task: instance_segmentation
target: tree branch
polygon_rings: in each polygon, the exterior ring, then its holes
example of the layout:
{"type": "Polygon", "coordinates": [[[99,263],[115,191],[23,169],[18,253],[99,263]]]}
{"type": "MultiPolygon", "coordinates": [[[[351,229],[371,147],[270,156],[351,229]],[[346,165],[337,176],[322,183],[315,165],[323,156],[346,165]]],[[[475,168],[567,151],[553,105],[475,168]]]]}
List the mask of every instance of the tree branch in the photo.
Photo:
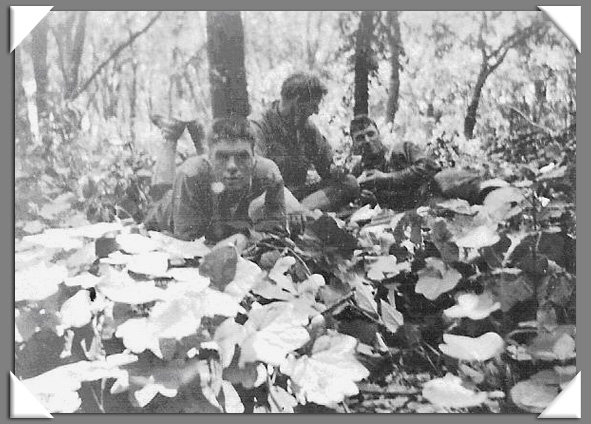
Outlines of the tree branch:
{"type": "Polygon", "coordinates": [[[116,48],[106,60],[104,60],[82,86],[74,92],[71,98],[73,100],[77,98],[81,93],[85,91],[90,84],[97,76],[108,63],[112,60],[123,50],[134,42],[137,38],[148,30],[156,21],[162,14],[164,12],[159,11],[157,15],[153,18],[150,21],[143,29],[137,32],[130,37],[127,41],[116,48]]]}
{"type": "Polygon", "coordinates": [[[537,128],[554,137],[555,133],[554,131],[550,129],[535,123],[528,118],[525,114],[515,107],[510,105],[509,105],[505,107],[507,107],[518,114],[519,115],[528,123],[532,126],[537,128]]]}
{"type": "Polygon", "coordinates": [[[66,94],[66,98],[70,98],[71,94],[70,90],[76,90],[78,85],[79,69],[83,53],[86,30],[86,23],[88,11],[82,11],[79,16],[78,25],[77,25],[72,47],[70,61],[68,68],[69,74],[69,80],[68,91],[66,94]]]}
{"type": "Polygon", "coordinates": [[[64,50],[62,45],[64,41],[58,33],[55,27],[51,27],[51,32],[55,39],[58,51],[58,58],[59,58],[58,62],[61,70],[65,85],[68,86],[69,82],[69,75],[66,69],[65,61],[65,57],[64,50]]]}

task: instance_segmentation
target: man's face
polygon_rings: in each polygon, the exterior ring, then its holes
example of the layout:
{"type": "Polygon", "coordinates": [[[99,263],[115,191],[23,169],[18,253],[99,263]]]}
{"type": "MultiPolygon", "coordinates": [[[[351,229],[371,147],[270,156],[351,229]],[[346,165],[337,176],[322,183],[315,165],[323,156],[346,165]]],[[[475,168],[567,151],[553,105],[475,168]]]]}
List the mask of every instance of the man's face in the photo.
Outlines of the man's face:
{"type": "Polygon", "coordinates": [[[234,191],[241,191],[248,187],[250,183],[254,165],[254,156],[251,142],[247,140],[240,140],[232,141],[222,140],[214,144],[210,149],[210,160],[212,164],[214,173],[215,181],[223,183],[225,190],[234,191]]]}
{"type": "Polygon", "coordinates": [[[366,127],[351,134],[353,141],[353,149],[355,154],[360,154],[365,158],[372,158],[379,155],[383,152],[384,146],[383,146],[379,132],[373,124],[371,124],[366,127]]]}
{"type": "Polygon", "coordinates": [[[315,99],[313,98],[308,100],[304,101],[297,99],[295,103],[295,119],[296,123],[300,125],[304,124],[309,117],[319,112],[319,106],[322,99],[315,99]]]}

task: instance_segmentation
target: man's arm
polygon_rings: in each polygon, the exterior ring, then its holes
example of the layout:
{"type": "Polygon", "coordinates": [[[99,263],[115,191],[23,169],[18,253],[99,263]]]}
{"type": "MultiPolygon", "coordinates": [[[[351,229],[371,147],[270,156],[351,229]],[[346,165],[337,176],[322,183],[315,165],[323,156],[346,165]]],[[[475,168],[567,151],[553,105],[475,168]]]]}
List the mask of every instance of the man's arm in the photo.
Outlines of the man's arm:
{"type": "Polygon", "coordinates": [[[263,208],[263,218],[261,222],[257,223],[257,228],[261,227],[276,226],[285,227],[286,219],[286,211],[283,179],[277,165],[271,160],[259,157],[256,164],[253,187],[256,191],[265,193],[265,200],[263,208]]]}
{"type": "MultiPolygon", "coordinates": [[[[202,181],[197,181],[198,178],[184,172],[179,172],[176,177],[173,188],[172,210],[174,230],[175,237],[184,240],[194,240],[204,235],[209,224],[209,216],[212,212],[208,210],[207,203],[212,201],[203,186],[202,181]]],[[[200,162],[200,169],[204,162],[200,162]]]]}
{"type": "Polygon", "coordinates": [[[362,175],[359,181],[363,188],[367,188],[388,189],[394,191],[418,186],[434,177],[442,168],[436,162],[427,156],[419,147],[409,142],[405,142],[395,148],[390,159],[390,164],[394,171],[385,173],[378,171],[370,172],[364,176],[362,175]]]}
{"type": "Polygon", "coordinates": [[[316,171],[322,180],[325,180],[331,177],[331,167],[333,160],[333,152],[331,147],[326,138],[321,133],[316,126],[309,122],[306,131],[306,136],[313,142],[315,147],[314,151],[308,152],[313,156],[309,158],[314,165],[316,171]]]}

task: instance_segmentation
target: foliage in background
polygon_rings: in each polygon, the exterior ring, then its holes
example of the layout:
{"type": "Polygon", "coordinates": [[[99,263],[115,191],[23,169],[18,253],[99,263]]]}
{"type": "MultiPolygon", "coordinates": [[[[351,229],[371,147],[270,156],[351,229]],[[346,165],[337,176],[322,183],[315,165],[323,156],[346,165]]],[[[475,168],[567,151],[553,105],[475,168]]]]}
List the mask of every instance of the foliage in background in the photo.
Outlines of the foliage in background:
{"type": "MultiPolygon", "coordinates": [[[[406,138],[428,147],[445,167],[469,167],[488,178],[502,178],[512,185],[491,192],[480,207],[453,200],[399,214],[367,206],[350,215],[317,216],[300,238],[263,234],[241,259],[229,246],[211,254],[204,244],[178,242],[136,226],[151,199],[146,195],[159,135],[148,116],[154,113],[207,123],[212,120],[205,12],[51,12],[34,37],[25,40],[17,50],[15,88],[15,372],[52,412],[443,412],[539,412],[554,398],[575,373],[576,220],[575,209],[576,151],[575,50],[554,26],[513,46],[481,88],[474,138],[464,135],[466,112],[475,88],[484,50],[490,52],[538,18],[542,12],[398,12],[399,37],[391,13],[377,12],[369,80],[369,112],[380,124],[386,143],[406,138]],[[387,115],[392,107],[392,67],[398,62],[398,105],[392,125],[387,115]]],[[[296,69],[318,72],[330,89],[315,120],[343,159],[347,156],[348,124],[353,115],[355,44],[360,12],[250,12],[243,12],[246,78],[253,117],[278,97],[282,80],[296,69]]],[[[195,151],[187,132],[180,141],[179,162],[195,151]]]]}

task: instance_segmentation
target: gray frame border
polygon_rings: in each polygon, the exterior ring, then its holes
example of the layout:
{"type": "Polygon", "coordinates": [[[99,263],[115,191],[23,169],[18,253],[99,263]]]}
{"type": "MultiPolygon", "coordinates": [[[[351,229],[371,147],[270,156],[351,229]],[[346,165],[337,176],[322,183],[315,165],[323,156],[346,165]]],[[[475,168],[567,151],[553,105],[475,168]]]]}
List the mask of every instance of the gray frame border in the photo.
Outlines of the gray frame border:
{"type": "MultiPolygon", "coordinates": [[[[438,3],[421,0],[399,0],[395,3],[385,0],[366,0],[362,2],[349,0],[301,0],[296,4],[280,4],[267,0],[222,0],[193,2],[189,0],[169,0],[165,3],[149,0],[140,3],[127,0],[105,0],[94,4],[86,3],[82,5],[74,0],[32,1],[15,0],[9,3],[2,0],[4,21],[6,25],[2,35],[5,47],[0,54],[0,95],[2,99],[0,119],[5,130],[0,148],[2,193],[9,193],[11,182],[14,183],[14,68],[13,55],[9,53],[10,16],[8,5],[54,5],[53,10],[263,10],[352,10],[363,9],[386,10],[390,9],[409,10],[536,10],[538,5],[574,5],[572,1],[501,0],[489,5],[461,0],[446,0],[438,3]]],[[[164,419],[173,422],[230,422],[251,423],[298,422],[315,421],[356,423],[361,416],[323,415],[258,416],[252,415],[165,415],[83,415],[57,414],[53,420],[58,423],[93,422],[109,422],[123,419],[131,423],[159,423],[164,419]]],[[[12,324],[14,317],[12,312],[13,300],[13,238],[14,209],[10,209],[10,202],[4,201],[1,205],[0,216],[2,223],[0,228],[2,253],[0,257],[2,274],[0,320],[3,338],[13,336],[12,324]]],[[[442,424],[479,422],[531,422],[536,419],[536,415],[491,415],[459,414],[449,415],[399,414],[394,417],[390,415],[363,415],[362,419],[369,423],[412,422],[435,421],[442,424]]],[[[577,245],[578,252],[591,252],[588,223],[589,199],[584,195],[585,186],[579,181],[586,181],[589,176],[589,169],[581,168],[582,158],[590,159],[589,138],[590,124],[585,118],[578,123],[578,139],[584,142],[579,143],[577,159],[579,163],[578,215],[584,224],[578,226],[579,235],[577,245]]],[[[589,71],[588,54],[578,54],[577,71],[578,75],[577,96],[579,110],[589,110],[589,84],[581,84],[581,79],[586,79],[589,71]]],[[[6,383],[0,385],[0,392],[6,408],[1,417],[2,422],[9,419],[9,384],[8,371],[12,369],[13,349],[8,349],[8,342],[2,344],[1,359],[6,383]]],[[[579,324],[577,339],[578,370],[589,374],[589,329],[579,324]]],[[[589,298],[590,285],[581,280],[578,285],[577,316],[579,323],[585,322],[589,311],[584,307],[583,300],[589,298]]],[[[589,261],[582,260],[578,265],[579,276],[589,276],[589,261]]],[[[588,37],[582,25],[582,51],[587,48],[588,37]]],[[[582,21],[585,21],[586,8],[582,7],[582,21]]],[[[585,412],[586,406],[582,404],[582,416],[586,416],[585,412]]],[[[547,422],[558,422],[564,420],[552,419],[547,422]]],[[[583,254],[579,253],[578,258],[584,259],[583,254]]],[[[11,193],[12,206],[15,199],[11,193]]]]}

